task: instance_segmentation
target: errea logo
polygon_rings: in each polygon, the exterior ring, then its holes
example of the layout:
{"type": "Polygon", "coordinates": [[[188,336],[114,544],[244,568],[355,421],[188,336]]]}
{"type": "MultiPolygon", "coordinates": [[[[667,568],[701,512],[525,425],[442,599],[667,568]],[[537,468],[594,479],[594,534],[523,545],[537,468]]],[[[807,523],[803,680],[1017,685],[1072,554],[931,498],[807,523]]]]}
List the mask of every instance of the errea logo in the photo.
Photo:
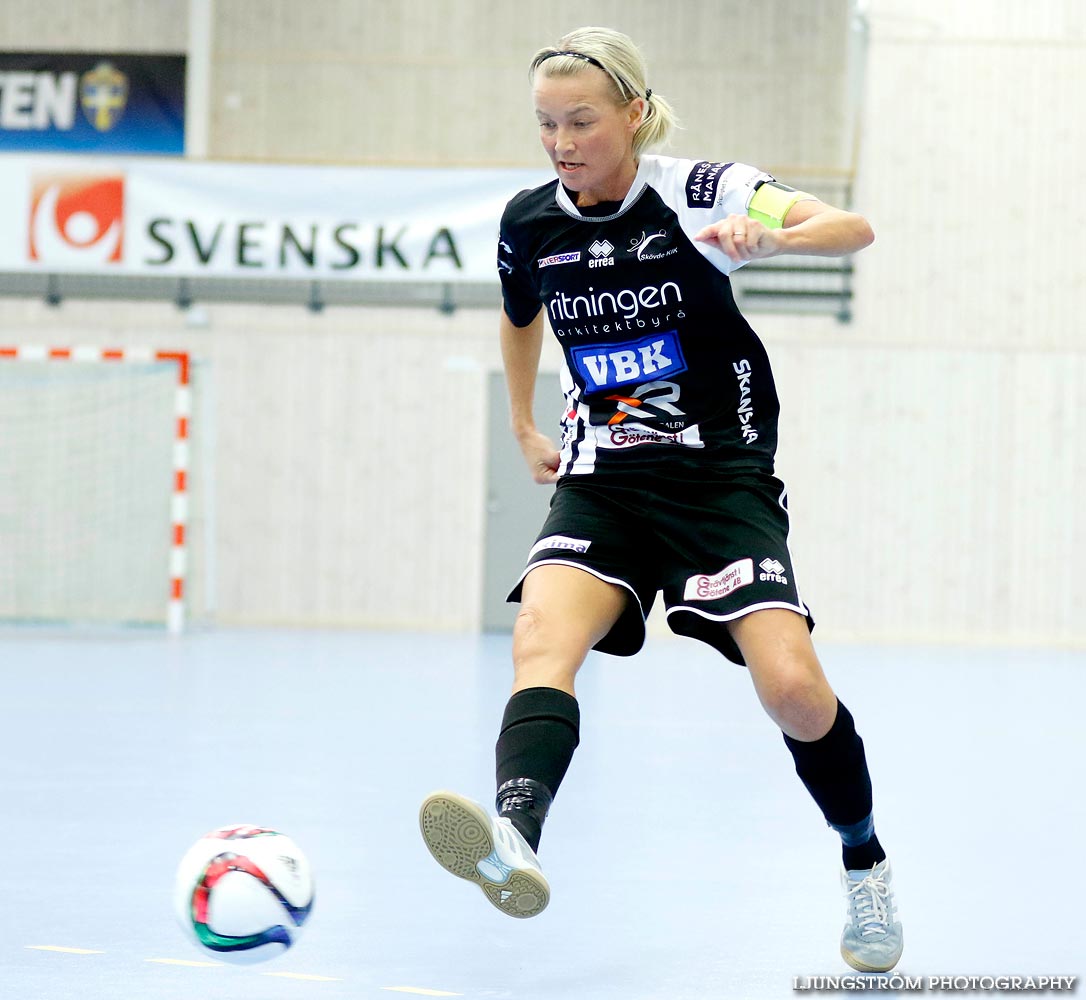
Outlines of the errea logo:
{"type": "Polygon", "coordinates": [[[589,246],[588,250],[594,259],[589,260],[588,264],[590,268],[596,268],[606,266],[613,266],[615,262],[613,257],[614,247],[610,242],[606,240],[596,240],[589,246]]]}
{"type": "Polygon", "coordinates": [[[787,584],[788,580],[784,575],[786,567],[774,558],[767,557],[759,563],[759,567],[762,571],[759,576],[759,579],[764,582],[776,582],[782,584],[787,584]]]}

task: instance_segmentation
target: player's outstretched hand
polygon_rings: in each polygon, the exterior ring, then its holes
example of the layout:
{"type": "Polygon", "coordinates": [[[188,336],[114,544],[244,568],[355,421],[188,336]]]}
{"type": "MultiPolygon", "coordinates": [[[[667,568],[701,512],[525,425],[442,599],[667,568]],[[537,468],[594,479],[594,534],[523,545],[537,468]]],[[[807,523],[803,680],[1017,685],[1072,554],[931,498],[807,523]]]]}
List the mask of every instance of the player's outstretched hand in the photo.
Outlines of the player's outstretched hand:
{"type": "Polygon", "coordinates": [[[709,243],[717,247],[736,263],[773,256],[779,253],[780,243],[776,230],[767,229],[763,224],[745,215],[731,214],[723,221],[706,226],[694,236],[694,240],[709,243]]]}
{"type": "Polygon", "coordinates": [[[558,480],[559,453],[548,436],[537,430],[520,435],[518,442],[535,482],[541,484],[553,484],[558,480]]]}

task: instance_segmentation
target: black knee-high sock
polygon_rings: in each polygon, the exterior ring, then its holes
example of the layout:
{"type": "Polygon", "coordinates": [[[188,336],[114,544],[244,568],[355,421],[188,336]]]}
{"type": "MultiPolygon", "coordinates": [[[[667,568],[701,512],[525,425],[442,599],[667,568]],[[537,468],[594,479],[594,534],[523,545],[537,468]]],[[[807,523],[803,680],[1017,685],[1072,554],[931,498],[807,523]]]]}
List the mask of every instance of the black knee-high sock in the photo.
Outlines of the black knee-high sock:
{"type": "Polygon", "coordinates": [[[830,731],[817,741],[803,742],[784,734],[784,740],[793,757],[798,775],[821,810],[828,824],[836,830],[842,838],[844,867],[850,870],[869,868],[883,860],[886,856],[874,832],[872,802],[872,787],[862,740],[856,731],[852,715],[839,700],[837,714],[830,731]]]}
{"type": "Polygon", "coordinates": [[[536,687],[516,692],[507,703],[496,748],[497,809],[500,815],[507,816],[533,849],[537,851],[543,823],[552,800],[566,772],[579,741],[579,705],[573,696],[554,688],[536,687]]]}

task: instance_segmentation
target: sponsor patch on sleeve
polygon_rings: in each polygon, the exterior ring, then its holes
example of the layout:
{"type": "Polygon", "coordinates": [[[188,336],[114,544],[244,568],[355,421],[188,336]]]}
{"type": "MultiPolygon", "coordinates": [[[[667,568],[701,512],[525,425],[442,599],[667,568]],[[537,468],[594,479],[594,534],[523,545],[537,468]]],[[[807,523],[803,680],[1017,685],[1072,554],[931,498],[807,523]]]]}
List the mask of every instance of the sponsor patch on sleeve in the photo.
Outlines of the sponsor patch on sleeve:
{"type": "Polygon", "coordinates": [[[560,535],[552,535],[541,539],[535,543],[529,553],[529,559],[541,551],[552,550],[582,553],[586,552],[591,544],[590,540],[579,539],[560,535]]]}
{"type": "Polygon", "coordinates": [[[717,199],[719,181],[727,168],[733,165],[731,162],[725,163],[705,161],[699,161],[694,166],[686,181],[686,193],[688,207],[710,209],[714,207],[717,199]]]}
{"type": "Polygon", "coordinates": [[[738,589],[754,582],[753,561],[750,557],[730,564],[716,574],[710,575],[701,574],[690,577],[686,582],[684,592],[684,600],[712,601],[724,598],[738,589]]]}

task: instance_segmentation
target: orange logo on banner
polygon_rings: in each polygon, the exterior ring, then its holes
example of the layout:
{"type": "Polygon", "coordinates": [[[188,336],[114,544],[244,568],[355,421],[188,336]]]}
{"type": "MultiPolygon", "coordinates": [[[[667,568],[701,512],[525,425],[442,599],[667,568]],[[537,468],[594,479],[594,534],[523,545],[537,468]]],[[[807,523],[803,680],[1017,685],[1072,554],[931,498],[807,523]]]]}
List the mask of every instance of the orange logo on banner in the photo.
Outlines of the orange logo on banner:
{"type": "Polygon", "coordinates": [[[124,175],[42,175],[33,178],[29,234],[29,260],[50,264],[65,264],[87,267],[122,261],[124,222],[124,175]]]}

